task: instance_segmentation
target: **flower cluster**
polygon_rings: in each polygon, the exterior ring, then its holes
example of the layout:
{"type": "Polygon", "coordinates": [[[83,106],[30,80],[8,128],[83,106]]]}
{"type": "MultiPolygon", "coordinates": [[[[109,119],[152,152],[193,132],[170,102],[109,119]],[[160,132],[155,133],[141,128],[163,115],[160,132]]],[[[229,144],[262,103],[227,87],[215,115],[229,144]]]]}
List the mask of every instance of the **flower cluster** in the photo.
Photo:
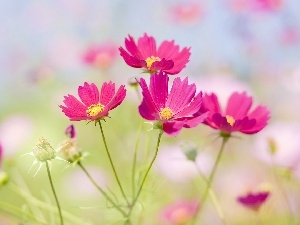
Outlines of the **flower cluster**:
{"type": "MultiPolygon", "coordinates": [[[[185,67],[189,60],[190,54],[190,48],[185,47],[179,52],[179,46],[174,44],[174,41],[164,41],[157,50],[155,37],[149,36],[145,33],[136,43],[130,35],[125,41],[126,52],[123,47],[119,48],[120,54],[128,65],[135,68],[143,68],[151,74],[149,86],[145,79],[141,78],[138,82],[142,91],[143,98],[142,102],[138,108],[140,114],[144,119],[155,122],[153,127],[162,129],[166,134],[175,135],[183,128],[192,128],[202,123],[220,131],[222,135],[229,136],[233,132],[241,132],[247,134],[253,134],[258,132],[265,127],[270,117],[270,113],[267,107],[260,105],[249,112],[252,102],[252,98],[248,96],[245,92],[241,93],[233,92],[229,99],[225,111],[222,111],[217,97],[215,93],[204,93],[200,92],[196,94],[196,84],[188,84],[188,78],[181,79],[180,77],[176,77],[170,90],[169,89],[169,75],[176,75],[185,67]]],[[[78,92],[81,102],[72,95],[65,96],[64,105],[60,105],[60,107],[67,117],[74,121],[85,120],[98,121],[108,116],[109,111],[121,104],[125,97],[126,93],[125,86],[121,85],[116,93],[115,88],[115,84],[111,81],[108,83],[104,83],[99,91],[96,85],[85,82],[83,86],[79,86],[78,92]]]]}

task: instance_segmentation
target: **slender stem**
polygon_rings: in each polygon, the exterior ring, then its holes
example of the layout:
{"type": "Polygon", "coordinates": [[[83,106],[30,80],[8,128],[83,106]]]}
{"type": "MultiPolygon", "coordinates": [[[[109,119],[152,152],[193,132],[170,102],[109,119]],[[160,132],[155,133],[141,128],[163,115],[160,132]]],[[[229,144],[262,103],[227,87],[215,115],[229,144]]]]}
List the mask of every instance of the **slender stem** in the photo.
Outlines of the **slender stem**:
{"type": "Polygon", "coordinates": [[[42,224],[46,225],[47,223],[38,219],[33,215],[13,205],[11,205],[5,202],[0,201],[0,208],[1,208],[6,211],[10,212],[10,213],[24,218],[25,216],[27,220],[28,219],[29,219],[33,221],[40,223],[38,224],[42,224]]]}
{"type": "Polygon", "coordinates": [[[99,124],[100,128],[103,141],[105,148],[107,154],[112,168],[116,179],[119,187],[124,198],[127,204],[129,205],[128,199],[127,198],[123,189],[120,181],[118,176],[114,165],[109,151],[107,145],[105,137],[102,126],[101,121],[99,121],[99,124]]]}
{"type": "MultiPolygon", "coordinates": [[[[215,193],[210,186],[209,191],[209,193],[208,193],[215,207],[220,218],[224,225],[226,224],[225,222],[223,209],[222,208],[217,198],[215,193]]],[[[198,172],[201,177],[205,182],[206,186],[208,184],[208,180],[201,171],[198,165],[195,163],[196,168],[198,172]]]]}
{"type": "Polygon", "coordinates": [[[221,146],[215,162],[212,170],[207,182],[207,185],[203,195],[201,199],[201,203],[198,208],[196,213],[191,222],[191,225],[195,224],[196,221],[206,201],[210,190],[211,190],[211,186],[216,172],[216,170],[221,158],[225,145],[229,138],[230,137],[223,137],[221,146]]]}
{"type": "Polygon", "coordinates": [[[124,216],[126,216],[126,213],[120,208],[121,207],[117,205],[108,195],[95,181],[91,176],[84,166],[83,166],[81,162],[80,161],[77,163],[79,166],[87,176],[95,187],[99,190],[112,205],[124,216]]]}
{"type": "Polygon", "coordinates": [[[137,151],[139,143],[141,131],[142,125],[142,120],[143,122],[142,118],[140,121],[139,128],[137,136],[135,145],[133,161],[132,170],[132,195],[134,198],[135,194],[135,179],[136,167],[137,155],[137,151]]]}
{"type": "Polygon", "coordinates": [[[274,158],[273,155],[271,160],[272,166],[272,172],[276,183],[283,196],[283,198],[286,204],[288,212],[290,215],[288,216],[288,220],[287,224],[293,224],[294,222],[294,217],[292,208],[289,201],[288,196],[282,183],[279,178],[277,172],[276,174],[275,167],[274,158]]]}
{"type": "Polygon", "coordinates": [[[63,218],[60,205],[56,194],[54,186],[52,180],[50,172],[49,164],[47,160],[46,163],[46,165],[48,177],[50,182],[51,188],[54,195],[57,206],[60,219],[60,221],[61,225],[63,225],[64,224],[63,219],[63,218]]]}
{"type": "Polygon", "coordinates": [[[130,216],[132,212],[132,210],[138,199],[140,195],[144,185],[149,172],[152,167],[153,164],[157,156],[157,155],[159,148],[160,143],[163,132],[162,130],[161,130],[158,137],[155,153],[149,165],[143,178],[140,186],[138,190],[137,194],[134,199],[131,205],[130,212],[129,210],[128,217],[128,221],[130,218],[130,216]]]}

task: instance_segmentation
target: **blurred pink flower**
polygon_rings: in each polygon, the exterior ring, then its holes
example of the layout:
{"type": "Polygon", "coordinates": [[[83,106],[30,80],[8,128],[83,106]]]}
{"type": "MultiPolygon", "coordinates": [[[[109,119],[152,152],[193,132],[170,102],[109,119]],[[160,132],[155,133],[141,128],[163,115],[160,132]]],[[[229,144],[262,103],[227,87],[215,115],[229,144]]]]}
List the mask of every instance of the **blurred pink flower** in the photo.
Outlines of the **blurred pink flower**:
{"type": "Polygon", "coordinates": [[[140,115],[145,119],[152,121],[157,121],[156,126],[165,132],[170,135],[176,135],[183,127],[188,128],[194,127],[201,123],[206,117],[208,113],[200,113],[202,101],[202,94],[201,92],[196,95],[196,84],[188,84],[188,78],[186,78],[182,81],[179,77],[175,78],[171,91],[168,91],[168,85],[169,77],[162,72],[156,74],[154,73],[150,78],[150,84],[148,88],[145,80],[141,78],[139,83],[142,89],[143,100],[139,108],[140,115]]]}
{"type": "Polygon", "coordinates": [[[187,224],[193,217],[197,211],[198,207],[198,203],[196,201],[192,201],[182,200],[172,203],[172,204],[165,207],[162,211],[162,215],[163,219],[173,225],[180,225],[187,224]]]}
{"type": "Polygon", "coordinates": [[[178,23],[178,22],[186,24],[191,24],[197,22],[203,14],[203,6],[198,3],[194,2],[181,2],[183,3],[178,3],[174,6],[172,7],[171,11],[174,21],[174,22],[178,23]]]}
{"type": "Polygon", "coordinates": [[[184,68],[189,61],[190,54],[190,48],[185,47],[179,52],[179,46],[174,44],[174,40],[172,41],[165,41],[156,49],[156,40],[152,36],[148,36],[145,32],[144,36],[139,38],[137,44],[133,38],[129,35],[128,39],[125,39],[125,44],[127,51],[126,51],[121,47],[119,48],[120,54],[128,65],[135,68],[144,68],[148,72],[152,73],[154,72],[163,71],[168,74],[172,75],[177,74],[184,68]]]}
{"type": "Polygon", "coordinates": [[[229,0],[229,4],[232,9],[236,11],[244,11],[263,12],[272,12],[277,10],[281,8],[283,4],[284,0],[229,0]]]}
{"type": "Polygon", "coordinates": [[[245,195],[241,196],[238,197],[237,200],[239,203],[246,207],[256,211],[260,209],[261,205],[264,204],[267,199],[270,195],[270,192],[258,192],[256,193],[249,193],[245,195]]]}
{"type": "Polygon", "coordinates": [[[83,59],[85,63],[89,64],[101,69],[106,69],[110,67],[116,58],[117,54],[117,46],[111,43],[104,43],[100,45],[95,45],[89,48],[84,54],[83,59]]]}
{"type": "Polygon", "coordinates": [[[300,151],[299,153],[300,145],[299,137],[300,129],[300,123],[290,122],[277,121],[277,122],[271,124],[256,137],[254,141],[255,146],[254,150],[254,154],[260,159],[265,162],[272,165],[280,166],[292,169],[300,162],[300,151]]]}
{"type": "Polygon", "coordinates": [[[209,95],[205,94],[203,97],[203,102],[202,106],[204,109],[209,111],[209,116],[205,119],[204,123],[209,126],[215,129],[219,129],[223,134],[230,134],[237,131],[247,134],[253,134],[258,132],[266,126],[268,121],[270,117],[270,113],[268,109],[264,106],[260,105],[250,112],[249,111],[252,104],[252,97],[247,96],[245,92],[241,93],[234,92],[229,98],[225,112],[223,113],[220,107],[217,96],[213,93],[209,95]]]}
{"type": "MultiPolygon", "coordinates": [[[[99,197],[99,192],[91,182],[87,176],[78,168],[77,169],[70,171],[70,173],[66,175],[66,176],[63,181],[62,186],[63,186],[63,190],[68,190],[68,192],[67,196],[68,196],[72,199],[76,198],[77,199],[83,199],[88,198],[90,197],[95,198],[95,196],[99,197]]],[[[97,167],[93,166],[87,166],[86,168],[90,174],[100,187],[104,189],[104,190],[110,185],[110,181],[109,177],[104,171],[97,167]]]]}
{"type": "Polygon", "coordinates": [[[25,115],[19,114],[13,114],[3,119],[0,124],[0,141],[2,146],[4,150],[6,151],[2,153],[6,156],[12,156],[17,152],[23,150],[25,145],[30,139],[32,135],[34,130],[34,126],[32,121],[31,118],[25,115]]]}
{"type": "Polygon", "coordinates": [[[201,173],[208,176],[211,171],[213,164],[213,160],[211,156],[207,153],[203,151],[196,156],[195,161],[189,160],[185,154],[184,155],[183,149],[184,145],[178,144],[174,145],[170,145],[161,147],[154,165],[155,171],[161,176],[172,182],[177,183],[186,183],[192,180],[197,177],[201,177],[199,173],[201,173]]]}
{"type": "Polygon", "coordinates": [[[108,115],[109,111],[115,108],[122,103],[126,95],[126,90],[124,85],[120,86],[117,92],[115,90],[115,83],[110,82],[108,83],[104,82],[99,93],[97,86],[93,83],[89,84],[85,81],[84,86],[79,86],[78,90],[78,94],[82,102],[78,100],[72,95],[64,96],[64,100],[65,106],[61,105],[59,106],[67,117],[69,117],[71,121],[89,120],[93,121],[102,119],[108,115]]]}

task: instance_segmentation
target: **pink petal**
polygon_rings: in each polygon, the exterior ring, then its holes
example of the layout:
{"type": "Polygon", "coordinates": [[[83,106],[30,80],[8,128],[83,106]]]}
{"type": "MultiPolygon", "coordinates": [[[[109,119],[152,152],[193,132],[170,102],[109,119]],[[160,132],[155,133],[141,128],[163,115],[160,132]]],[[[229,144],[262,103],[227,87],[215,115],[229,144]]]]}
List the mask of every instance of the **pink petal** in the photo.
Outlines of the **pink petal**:
{"type": "Polygon", "coordinates": [[[189,61],[189,58],[191,54],[190,52],[190,48],[185,48],[176,56],[172,57],[172,59],[174,62],[174,67],[172,69],[168,70],[166,70],[166,73],[171,74],[178,74],[182,69],[186,67],[186,65],[189,61]]]}
{"type": "Polygon", "coordinates": [[[142,58],[143,59],[147,59],[149,57],[153,56],[157,56],[156,49],[156,43],[155,39],[151,36],[148,36],[145,32],[144,36],[139,38],[138,43],[138,48],[141,54],[142,58]]]}
{"type": "Polygon", "coordinates": [[[240,131],[244,133],[251,134],[256,133],[260,131],[267,125],[268,121],[270,118],[270,112],[267,107],[260,105],[259,105],[248,115],[249,119],[255,119],[256,123],[255,122],[255,126],[250,129],[243,129],[240,131]]]}
{"type": "Polygon", "coordinates": [[[115,108],[122,103],[126,95],[126,90],[124,85],[121,85],[118,90],[117,92],[107,105],[108,110],[111,110],[115,108]]]}
{"type": "Polygon", "coordinates": [[[131,55],[138,59],[145,59],[140,52],[139,49],[136,44],[132,36],[128,35],[129,37],[125,39],[125,46],[127,50],[128,50],[131,55]]]}
{"type": "Polygon", "coordinates": [[[146,119],[153,120],[155,119],[154,115],[156,115],[159,111],[159,110],[156,106],[151,94],[145,81],[142,77],[139,82],[139,84],[142,89],[143,100],[140,106],[139,107],[139,111],[142,117],[146,119]]]}
{"type": "Polygon", "coordinates": [[[174,114],[175,114],[180,111],[189,104],[195,95],[196,89],[196,85],[194,84],[188,85],[188,79],[186,78],[182,81],[178,76],[173,82],[173,84],[167,101],[166,106],[167,106],[172,109],[174,114]]]}
{"type": "Polygon", "coordinates": [[[146,67],[146,63],[145,60],[129,55],[121,46],[119,49],[120,53],[120,54],[123,58],[126,63],[127,64],[132,67],[137,68],[139,68],[146,67]]]}
{"type": "Polygon", "coordinates": [[[85,81],[84,86],[79,86],[78,90],[78,94],[82,102],[88,107],[93,104],[97,104],[99,101],[99,93],[98,89],[94,83],[89,84],[86,82],[85,81]]]}
{"type": "Polygon", "coordinates": [[[103,83],[103,84],[101,88],[100,95],[100,101],[97,103],[100,103],[105,106],[109,103],[115,94],[115,82],[114,84],[111,80],[108,84],[107,82],[103,83]]]}
{"type": "Polygon", "coordinates": [[[252,98],[247,96],[245,92],[241,93],[234,92],[230,97],[228,101],[225,115],[227,115],[232,116],[235,120],[240,119],[242,119],[247,116],[247,114],[252,104],[252,98]]]}
{"type": "Polygon", "coordinates": [[[183,121],[173,121],[171,122],[167,122],[163,123],[163,127],[162,128],[165,133],[169,135],[177,135],[183,127],[184,123],[183,121]]]}
{"type": "Polygon", "coordinates": [[[207,113],[199,114],[199,116],[196,116],[191,118],[187,118],[184,124],[184,127],[187,128],[192,128],[197,126],[204,121],[207,117],[209,112],[205,112],[207,113]]]}
{"type": "Polygon", "coordinates": [[[179,51],[179,47],[178,45],[174,45],[174,40],[170,41],[165,41],[160,45],[158,49],[157,56],[160,58],[173,59],[177,54],[178,56],[179,51]]]}
{"type": "Polygon", "coordinates": [[[193,98],[190,104],[181,111],[174,115],[177,118],[191,116],[198,112],[201,108],[202,102],[202,93],[201,91],[198,95],[193,98]]]}
{"type": "Polygon", "coordinates": [[[153,62],[150,68],[151,71],[163,71],[171,69],[174,67],[174,62],[171,60],[167,60],[163,58],[161,61],[159,61],[153,62]]]}
{"type": "Polygon", "coordinates": [[[155,104],[157,109],[165,108],[166,101],[168,96],[168,83],[169,79],[167,75],[161,72],[158,74],[152,74],[150,78],[150,87],[149,87],[152,98],[155,104]]]}

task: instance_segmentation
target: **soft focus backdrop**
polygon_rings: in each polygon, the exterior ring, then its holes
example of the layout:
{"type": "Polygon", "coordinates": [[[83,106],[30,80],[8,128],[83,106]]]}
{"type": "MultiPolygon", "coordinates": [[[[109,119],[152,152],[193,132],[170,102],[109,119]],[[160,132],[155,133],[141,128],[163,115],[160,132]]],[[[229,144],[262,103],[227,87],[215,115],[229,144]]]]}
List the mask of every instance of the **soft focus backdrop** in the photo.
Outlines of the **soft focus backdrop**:
{"type": "MultiPolygon", "coordinates": [[[[271,119],[267,128],[257,135],[232,140],[227,147],[228,155],[224,154],[224,160],[217,173],[214,186],[229,224],[253,224],[253,215],[236,202],[236,197],[247,189],[267,184],[274,191],[262,214],[264,224],[284,224],[291,216],[299,220],[300,200],[299,186],[300,172],[300,113],[300,0],[204,0],[200,1],[154,0],[145,1],[139,0],[124,1],[118,0],[43,0],[17,1],[1,0],[0,8],[0,141],[4,154],[1,169],[7,172],[12,183],[18,186],[21,190],[12,185],[0,187],[0,201],[14,205],[26,211],[31,203],[25,200],[20,191],[24,190],[44,202],[53,202],[44,166],[34,178],[35,167],[27,173],[34,159],[21,154],[30,152],[41,136],[46,138],[56,147],[65,139],[64,130],[70,123],[58,106],[63,102],[63,96],[69,93],[77,95],[77,87],[86,81],[100,84],[105,80],[127,85],[134,77],[144,76],[140,70],[128,67],[119,55],[118,46],[124,46],[124,39],[130,34],[136,40],[145,33],[155,38],[158,44],[165,40],[173,40],[182,47],[192,47],[190,61],[179,75],[196,83],[199,90],[217,93],[224,103],[232,91],[246,91],[254,97],[254,102],[266,105],[271,109],[271,119]],[[270,140],[274,141],[277,151],[272,161],[268,151],[270,140]],[[291,173],[286,179],[286,171],[291,173]]],[[[190,142],[198,146],[202,153],[197,161],[203,173],[208,175],[220,143],[209,144],[213,137],[208,135],[215,132],[205,126],[181,132],[178,137],[164,137],[160,154],[152,173],[145,202],[145,217],[150,215],[154,222],[142,220],[141,224],[166,224],[161,217],[161,211],[167,205],[184,198],[198,200],[204,186],[195,169],[185,158],[180,148],[190,142]],[[160,191],[174,187],[169,193],[160,191]]],[[[78,168],[68,167],[63,162],[55,161],[51,168],[63,209],[85,219],[87,224],[106,224],[114,219],[114,213],[107,209],[96,191],[78,168]]],[[[111,117],[104,125],[119,170],[124,172],[122,178],[130,191],[130,173],[132,154],[139,125],[137,107],[139,103],[135,91],[128,86],[128,93],[124,104],[111,113],[111,117]]],[[[99,128],[84,122],[75,122],[79,143],[82,149],[90,154],[85,163],[103,187],[109,186],[118,193],[102,144],[99,128]]],[[[139,163],[140,169],[148,163],[147,158],[152,155],[155,144],[156,133],[146,132],[149,128],[146,123],[142,128],[143,132],[139,163]],[[145,149],[147,142],[151,146],[145,149]]],[[[207,224],[223,224],[210,204],[203,213],[207,224]]],[[[16,224],[11,214],[0,208],[0,225],[16,224]]]]}

